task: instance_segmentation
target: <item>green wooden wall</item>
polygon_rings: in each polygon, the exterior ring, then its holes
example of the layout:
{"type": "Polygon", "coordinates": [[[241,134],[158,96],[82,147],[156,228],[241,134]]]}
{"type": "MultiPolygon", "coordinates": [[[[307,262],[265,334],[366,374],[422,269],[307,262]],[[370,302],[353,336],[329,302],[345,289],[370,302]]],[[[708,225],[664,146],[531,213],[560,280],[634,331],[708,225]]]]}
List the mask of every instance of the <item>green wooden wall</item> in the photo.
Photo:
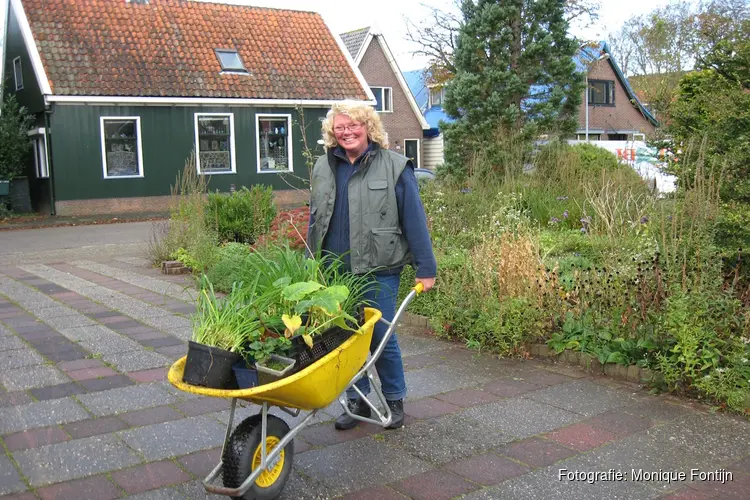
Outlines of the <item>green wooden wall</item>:
{"type": "MultiPolygon", "coordinates": [[[[250,187],[256,184],[270,185],[275,189],[290,189],[289,183],[300,188],[305,184],[293,176],[309,179],[303,152],[299,115],[294,108],[210,107],[166,106],[105,106],[56,104],[50,117],[51,154],[54,166],[55,198],[60,201],[116,197],[134,197],[168,195],[178,172],[182,172],[186,161],[195,146],[195,113],[233,113],[236,157],[236,174],[210,174],[209,191],[229,191],[232,184],[237,190],[242,186],[250,187]],[[103,178],[100,120],[101,116],[140,116],[144,178],[103,178]],[[262,173],[257,174],[256,129],[256,113],[292,114],[293,174],[262,173]]],[[[323,154],[323,149],[317,142],[321,135],[320,120],[328,110],[323,108],[305,108],[304,113],[309,148],[317,155],[323,154]]]]}

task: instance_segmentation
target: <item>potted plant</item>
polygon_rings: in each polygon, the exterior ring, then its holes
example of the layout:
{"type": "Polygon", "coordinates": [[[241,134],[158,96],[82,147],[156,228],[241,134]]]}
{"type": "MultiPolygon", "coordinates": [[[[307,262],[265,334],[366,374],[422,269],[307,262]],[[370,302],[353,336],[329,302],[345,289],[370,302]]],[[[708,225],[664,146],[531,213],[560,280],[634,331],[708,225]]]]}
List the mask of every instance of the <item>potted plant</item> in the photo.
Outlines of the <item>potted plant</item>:
{"type": "Polygon", "coordinates": [[[248,303],[248,298],[253,296],[253,288],[243,288],[243,283],[235,283],[230,293],[223,299],[217,298],[212,285],[204,275],[200,281],[200,291],[197,302],[197,310],[191,318],[193,322],[193,336],[188,346],[188,352],[183,380],[189,384],[222,389],[234,389],[238,387],[232,367],[242,359],[243,350],[250,340],[260,335],[261,324],[252,303],[248,303]]]}

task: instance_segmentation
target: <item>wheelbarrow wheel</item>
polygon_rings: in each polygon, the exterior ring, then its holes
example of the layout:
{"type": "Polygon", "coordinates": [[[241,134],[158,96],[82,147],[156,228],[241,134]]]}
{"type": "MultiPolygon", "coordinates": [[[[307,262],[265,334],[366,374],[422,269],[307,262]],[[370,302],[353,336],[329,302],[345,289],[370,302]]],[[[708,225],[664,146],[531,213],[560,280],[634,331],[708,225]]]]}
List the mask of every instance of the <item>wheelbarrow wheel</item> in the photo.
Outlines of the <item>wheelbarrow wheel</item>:
{"type": "MultiPolygon", "coordinates": [[[[254,415],[244,420],[235,430],[232,434],[222,456],[223,468],[223,482],[225,487],[238,488],[252,472],[260,466],[261,460],[261,446],[262,428],[260,415],[254,415]]],[[[285,446],[272,468],[266,468],[242,497],[233,497],[242,500],[270,500],[278,497],[285,485],[292,468],[294,449],[293,440],[285,446]]],[[[270,452],[290,429],[286,422],[281,418],[268,414],[267,421],[266,452],[270,452]]]]}

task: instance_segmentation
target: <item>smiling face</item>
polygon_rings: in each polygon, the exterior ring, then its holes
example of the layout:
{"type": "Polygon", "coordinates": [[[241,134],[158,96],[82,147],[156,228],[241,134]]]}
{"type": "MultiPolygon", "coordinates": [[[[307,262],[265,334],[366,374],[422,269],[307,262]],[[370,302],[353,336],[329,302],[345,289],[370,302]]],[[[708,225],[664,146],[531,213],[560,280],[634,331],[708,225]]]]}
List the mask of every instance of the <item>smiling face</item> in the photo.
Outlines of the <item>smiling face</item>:
{"type": "Polygon", "coordinates": [[[365,124],[352,120],[352,118],[345,114],[339,114],[334,117],[333,124],[333,129],[335,136],[337,142],[346,152],[350,159],[355,159],[361,155],[367,148],[368,144],[367,128],[365,124]]]}

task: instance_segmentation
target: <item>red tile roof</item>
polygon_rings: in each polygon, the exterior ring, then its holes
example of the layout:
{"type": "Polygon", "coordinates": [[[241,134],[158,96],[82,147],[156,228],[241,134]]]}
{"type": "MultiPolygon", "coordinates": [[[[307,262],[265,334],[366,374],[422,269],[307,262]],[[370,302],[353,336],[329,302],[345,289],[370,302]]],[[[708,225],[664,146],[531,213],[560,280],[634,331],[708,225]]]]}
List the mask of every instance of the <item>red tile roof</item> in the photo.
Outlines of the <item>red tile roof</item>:
{"type": "Polygon", "coordinates": [[[322,17],[316,13],[179,0],[152,0],[147,4],[130,3],[125,0],[21,0],[54,95],[297,99],[310,100],[367,99],[365,92],[322,17]],[[214,49],[236,49],[250,74],[223,74],[214,49]]]}

